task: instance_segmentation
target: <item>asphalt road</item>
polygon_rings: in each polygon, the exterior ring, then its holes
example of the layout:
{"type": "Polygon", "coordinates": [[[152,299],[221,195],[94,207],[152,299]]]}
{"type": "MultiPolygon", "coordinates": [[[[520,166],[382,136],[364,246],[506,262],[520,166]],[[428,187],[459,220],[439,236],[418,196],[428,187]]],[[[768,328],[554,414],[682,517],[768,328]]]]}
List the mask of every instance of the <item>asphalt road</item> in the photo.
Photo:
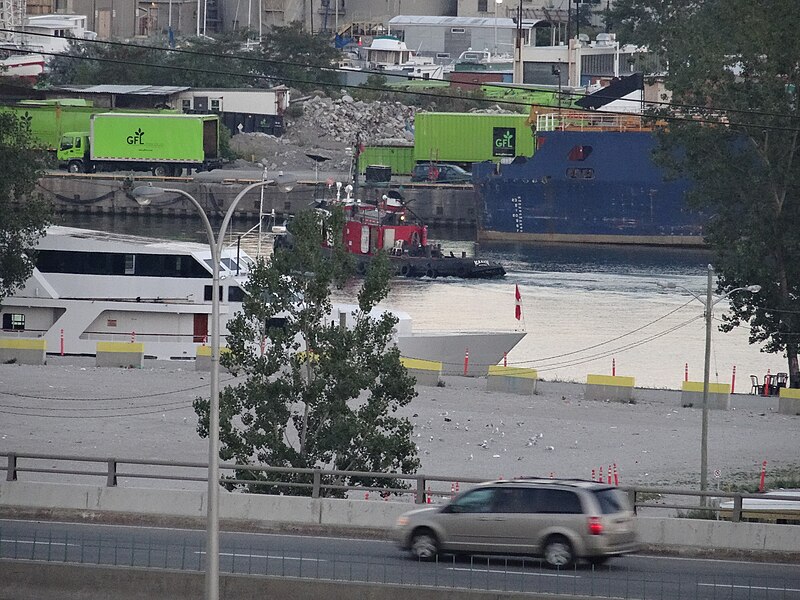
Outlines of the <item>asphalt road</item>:
{"type": "MultiPolygon", "coordinates": [[[[767,599],[800,600],[800,569],[795,565],[678,558],[638,555],[615,558],[600,569],[582,565],[567,571],[554,571],[544,568],[537,559],[481,556],[466,557],[442,556],[435,563],[420,563],[408,556],[389,541],[326,537],[222,532],[220,542],[220,569],[222,573],[263,574],[331,580],[434,586],[453,588],[590,595],[602,598],[628,598],[660,600],[713,599],[767,599]]],[[[0,557],[30,560],[194,570],[204,569],[205,531],[199,530],[0,520],[0,557]]]]}

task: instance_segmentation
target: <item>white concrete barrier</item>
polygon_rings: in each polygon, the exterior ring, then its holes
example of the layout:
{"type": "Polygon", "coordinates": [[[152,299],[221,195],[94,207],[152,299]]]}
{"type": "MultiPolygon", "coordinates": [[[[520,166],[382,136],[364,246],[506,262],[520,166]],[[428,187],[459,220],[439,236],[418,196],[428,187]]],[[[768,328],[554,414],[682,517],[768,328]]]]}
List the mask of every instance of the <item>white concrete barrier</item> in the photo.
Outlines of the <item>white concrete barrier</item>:
{"type": "MultiPolygon", "coordinates": [[[[107,487],[13,481],[0,483],[0,514],[13,515],[13,509],[36,509],[101,513],[116,513],[128,515],[193,518],[206,518],[206,492],[196,491],[107,487]]],[[[410,502],[374,500],[315,499],[302,497],[231,493],[221,490],[219,515],[222,520],[250,521],[256,526],[267,527],[285,525],[374,530],[392,528],[398,516],[417,506],[410,502]]],[[[640,517],[638,521],[641,541],[648,545],[675,549],[786,553],[800,556],[800,526],[674,518],[640,517]]]]}

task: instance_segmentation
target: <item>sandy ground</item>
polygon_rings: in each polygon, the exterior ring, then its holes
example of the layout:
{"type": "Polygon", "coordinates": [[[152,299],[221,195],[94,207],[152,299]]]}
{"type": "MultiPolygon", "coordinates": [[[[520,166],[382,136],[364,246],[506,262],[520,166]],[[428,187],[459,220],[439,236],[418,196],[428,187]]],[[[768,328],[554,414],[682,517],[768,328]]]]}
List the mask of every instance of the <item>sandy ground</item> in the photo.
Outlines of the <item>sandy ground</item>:
{"type": "MultiPolygon", "coordinates": [[[[699,479],[701,410],[681,407],[679,391],[637,389],[633,405],[583,399],[583,384],[540,382],[536,395],[528,396],[487,392],[485,379],[447,377],[442,388],[418,387],[419,396],[404,410],[415,425],[415,434],[424,474],[486,479],[531,475],[590,478],[592,470],[616,463],[622,484],[671,484],[695,486],[699,479]]],[[[90,457],[207,462],[207,440],[199,438],[191,402],[195,396],[207,394],[209,375],[195,370],[193,362],[146,361],[144,369],[96,368],[93,357],[49,357],[47,366],[0,364],[0,452],[33,453],[90,457]]],[[[782,469],[799,469],[800,417],[777,414],[777,399],[735,395],[730,412],[710,411],[709,474],[711,485],[745,481],[756,482],[762,461],[768,460],[768,476],[782,469]]],[[[21,475],[25,480],[46,479],[48,475],[27,473],[21,475]]]]}

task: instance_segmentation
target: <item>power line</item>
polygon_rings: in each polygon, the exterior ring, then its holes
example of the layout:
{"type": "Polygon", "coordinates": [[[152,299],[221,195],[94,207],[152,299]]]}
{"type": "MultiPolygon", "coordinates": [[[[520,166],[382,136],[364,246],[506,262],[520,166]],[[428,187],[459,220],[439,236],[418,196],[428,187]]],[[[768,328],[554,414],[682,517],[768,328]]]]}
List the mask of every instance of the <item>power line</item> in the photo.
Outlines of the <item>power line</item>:
{"type": "MultiPolygon", "coordinates": [[[[139,66],[204,74],[220,75],[297,84],[316,84],[317,80],[309,80],[270,75],[249,73],[238,73],[184,66],[147,63],[103,57],[93,57],[26,49],[19,49],[24,53],[124,65],[139,66]]],[[[119,45],[124,47],[167,52],[184,53],[221,59],[230,59],[281,65],[291,65],[307,69],[342,73],[348,71],[335,67],[311,65],[234,55],[215,55],[190,50],[162,48],[101,40],[82,40],[82,42],[119,45]]],[[[763,130],[794,132],[798,129],[767,124],[726,121],[718,119],[670,115],[658,115],[657,118],[669,121],[702,124],[723,125],[727,127],[758,127],[763,130]]],[[[341,88],[420,96],[436,99],[444,98],[464,100],[463,96],[450,95],[419,90],[402,90],[371,86],[336,83],[335,85],[341,88]]],[[[642,105],[657,105],[716,112],[737,113],[756,116],[769,116],[789,119],[800,118],[782,113],[770,113],[739,109],[723,109],[693,105],[675,104],[658,101],[641,101],[642,105]]],[[[477,103],[500,103],[528,108],[533,107],[555,109],[552,105],[507,99],[487,98],[466,98],[477,103]]],[[[597,112],[603,115],[632,116],[630,112],[606,110],[597,112]]],[[[553,93],[554,90],[508,86],[509,89],[553,93]]],[[[573,96],[585,97],[590,94],[571,92],[573,96]]],[[[58,37],[51,34],[34,34],[49,37],[58,37]]],[[[0,31],[21,32],[18,30],[0,29],[0,31]]],[[[382,75],[379,71],[375,75],[382,75]]]]}

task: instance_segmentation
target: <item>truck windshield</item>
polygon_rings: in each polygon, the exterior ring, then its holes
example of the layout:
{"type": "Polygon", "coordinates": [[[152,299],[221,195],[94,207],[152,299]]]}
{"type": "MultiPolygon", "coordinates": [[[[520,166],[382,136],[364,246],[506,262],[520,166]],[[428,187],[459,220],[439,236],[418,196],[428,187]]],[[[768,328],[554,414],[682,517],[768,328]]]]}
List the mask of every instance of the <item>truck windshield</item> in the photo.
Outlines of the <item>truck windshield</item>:
{"type": "Polygon", "coordinates": [[[74,147],[74,138],[72,137],[63,137],[61,143],[61,150],[68,150],[74,147]]]}

